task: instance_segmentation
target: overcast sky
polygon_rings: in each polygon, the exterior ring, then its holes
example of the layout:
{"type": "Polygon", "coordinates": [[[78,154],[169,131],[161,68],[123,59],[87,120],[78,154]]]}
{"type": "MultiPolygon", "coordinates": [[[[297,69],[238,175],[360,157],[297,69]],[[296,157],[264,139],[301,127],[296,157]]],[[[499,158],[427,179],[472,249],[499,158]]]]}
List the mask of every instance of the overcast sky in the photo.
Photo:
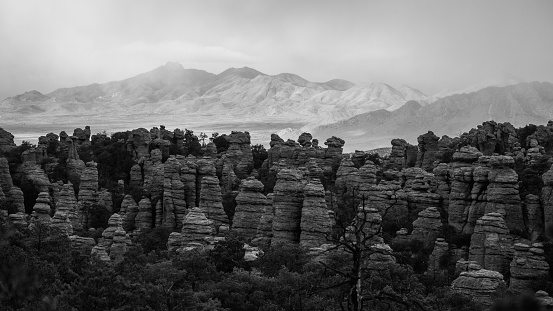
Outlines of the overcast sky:
{"type": "Polygon", "coordinates": [[[383,82],[395,85],[406,84],[430,94],[446,89],[454,90],[507,73],[529,81],[553,81],[553,1],[449,1],[445,0],[427,1],[282,1],[239,0],[213,1],[206,0],[190,1],[88,1],[0,0],[0,99],[34,89],[47,94],[57,88],[123,79],[158,67],[169,61],[178,61],[186,68],[196,68],[218,74],[227,68],[249,66],[271,75],[286,72],[295,73],[311,81],[320,82],[339,77],[355,82],[383,82]]]}

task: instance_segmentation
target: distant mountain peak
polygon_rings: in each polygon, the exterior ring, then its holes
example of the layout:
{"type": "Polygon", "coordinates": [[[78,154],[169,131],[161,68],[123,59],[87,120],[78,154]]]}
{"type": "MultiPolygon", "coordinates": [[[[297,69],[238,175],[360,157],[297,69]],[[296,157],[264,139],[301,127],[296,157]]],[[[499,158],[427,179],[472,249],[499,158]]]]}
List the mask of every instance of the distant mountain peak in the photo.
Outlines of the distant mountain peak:
{"type": "Polygon", "coordinates": [[[224,71],[218,75],[220,77],[224,77],[232,75],[235,75],[241,77],[241,78],[252,79],[260,75],[264,75],[265,76],[266,74],[260,72],[252,68],[245,66],[241,68],[236,68],[232,67],[224,71]]]}

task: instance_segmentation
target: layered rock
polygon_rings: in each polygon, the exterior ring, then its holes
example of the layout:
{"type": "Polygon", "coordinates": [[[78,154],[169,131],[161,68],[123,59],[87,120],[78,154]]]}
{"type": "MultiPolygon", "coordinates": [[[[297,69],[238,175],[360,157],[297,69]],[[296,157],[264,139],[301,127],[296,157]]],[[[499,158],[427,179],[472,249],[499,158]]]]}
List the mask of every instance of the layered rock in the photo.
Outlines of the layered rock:
{"type": "Polygon", "coordinates": [[[249,240],[255,237],[256,235],[260,220],[266,209],[271,203],[263,193],[264,185],[259,181],[253,177],[249,177],[240,183],[240,191],[236,198],[237,205],[235,209],[235,213],[233,219],[233,231],[249,240]]]}
{"type": "Polygon", "coordinates": [[[502,274],[498,272],[484,269],[479,269],[481,270],[473,271],[461,272],[460,276],[452,282],[451,286],[452,290],[462,294],[476,301],[484,306],[489,308],[493,302],[493,298],[496,294],[498,290],[505,287],[505,283],[502,274]]]}
{"type": "Polygon", "coordinates": [[[228,218],[224,211],[222,203],[221,189],[219,185],[219,180],[214,176],[206,176],[201,179],[200,204],[200,208],[205,215],[211,220],[216,228],[224,224],[228,224],[229,222],[228,218]]]}
{"type": "Polygon", "coordinates": [[[182,183],[180,174],[181,170],[181,165],[177,159],[172,155],[165,163],[164,173],[163,194],[163,212],[160,220],[163,224],[165,226],[170,228],[179,229],[186,212],[185,189],[185,185],[182,183]]]}
{"type": "Polygon", "coordinates": [[[110,262],[111,260],[108,253],[109,248],[106,247],[103,240],[101,238],[97,245],[94,246],[91,251],[91,256],[103,262],[110,262]]]}
{"type": "Polygon", "coordinates": [[[340,163],[340,165],[336,174],[335,188],[335,192],[338,205],[338,208],[345,209],[357,206],[359,203],[358,199],[359,195],[359,175],[358,170],[353,163],[350,158],[344,158],[340,163]]]}
{"type": "Polygon", "coordinates": [[[145,156],[149,154],[149,146],[151,142],[151,137],[149,131],[144,128],[138,128],[140,129],[135,129],[131,132],[130,136],[127,141],[127,150],[132,152],[134,159],[138,160],[145,156]]]}
{"type": "Polygon", "coordinates": [[[193,156],[189,156],[181,161],[182,165],[181,172],[181,181],[184,187],[185,200],[187,209],[197,206],[197,189],[196,185],[198,165],[197,165],[193,156]]]}
{"type": "Polygon", "coordinates": [[[508,122],[502,123],[498,123],[494,121],[487,121],[479,125],[475,128],[471,129],[468,133],[464,133],[460,138],[462,145],[470,145],[481,151],[484,155],[489,156],[495,153],[503,154],[512,152],[518,143],[518,139],[516,129],[508,122]]]}
{"type": "Polygon", "coordinates": [[[553,226],[553,164],[550,169],[542,175],[542,178],[544,185],[541,191],[541,196],[543,204],[545,226],[553,226]]]}
{"type": "Polygon", "coordinates": [[[444,258],[449,255],[449,246],[447,242],[442,238],[437,238],[434,243],[434,247],[432,252],[428,260],[428,266],[427,273],[433,276],[437,276],[444,273],[448,267],[443,265],[447,262],[445,262],[444,258]]]}
{"type": "Polygon", "coordinates": [[[300,238],[300,245],[307,248],[318,247],[328,242],[327,239],[327,235],[331,233],[332,225],[327,208],[325,198],[325,191],[323,186],[319,180],[315,179],[310,179],[303,189],[303,206],[301,210],[301,220],[300,227],[301,231],[300,238]]]}
{"type": "Polygon", "coordinates": [[[430,248],[440,233],[442,225],[441,217],[439,212],[436,207],[430,207],[418,213],[419,217],[413,222],[413,230],[411,234],[412,239],[421,241],[424,243],[425,247],[430,248]]]}
{"type": "Polygon", "coordinates": [[[150,199],[146,198],[142,198],[138,205],[138,212],[136,215],[134,223],[135,227],[139,230],[147,230],[152,229],[153,225],[153,218],[152,205],[150,199]]]}
{"type": "Polygon", "coordinates": [[[282,169],[278,174],[276,184],[274,188],[274,204],[275,214],[274,214],[272,230],[273,235],[271,243],[273,245],[280,243],[298,243],[300,239],[301,212],[303,204],[303,172],[293,169],[282,169]]]}
{"type": "Polygon", "coordinates": [[[525,198],[525,207],[527,216],[526,231],[529,233],[531,241],[536,241],[544,229],[543,220],[543,215],[541,206],[540,197],[532,194],[528,194],[525,198]]]}
{"type": "Polygon", "coordinates": [[[94,162],[88,162],[81,176],[81,181],[79,187],[78,199],[80,216],[82,217],[81,223],[84,225],[88,225],[88,214],[86,211],[94,205],[97,201],[98,181],[98,177],[97,164],[94,162]]]}
{"type": "Polygon", "coordinates": [[[539,243],[535,243],[530,246],[525,244],[517,243],[514,246],[514,257],[510,264],[510,273],[511,277],[509,286],[511,289],[524,291],[529,288],[532,282],[539,280],[545,280],[549,279],[549,266],[545,259],[544,253],[543,244],[539,243]]]}
{"type": "Polygon", "coordinates": [[[116,213],[112,215],[111,215],[109,219],[108,220],[108,227],[102,232],[102,236],[104,239],[105,246],[109,249],[112,245],[115,232],[120,227],[122,231],[122,219],[120,215],[116,213]]]}
{"type": "Polygon", "coordinates": [[[502,215],[498,213],[489,213],[478,219],[474,232],[471,238],[469,253],[469,260],[477,262],[484,269],[497,271],[505,275],[509,270],[509,266],[512,256],[512,238],[506,225],[502,215]]]}
{"type": "Polygon", "coordinates": [[[487,202],[485,213],[497,212],[503,215],[508,228],[512,231],[520,232],[524,232],[526,228],[524,224],[522,212],[522,204],[519,193],[518,186],[518,176],[512,168],[514,164],[513,158],[509,156],[492,156],[490,159],[491,170],[488,176],[490,184],[487,191],[487,202]]]}
{"type": "Polygon", "coordinates": [[[50,212],[51,214],[50,199],[48,192],[40,192],[33,208],[33,221],[35,221],[50,225],[51,219],[50,212]]]}
{"type": "Polygon", "coordinates": [[[9,165],[7,159],[3,157],[0,157],[0,189],[4,194],[8,194],[11,189],[13,185],[12,179],[9,170],[9,165]]]}
{"type": "Polygon", "coordinates": [[[206,242],[205,238],[211,236],[215,233],[213,226],[212,221],[208,219],[202,211],[199,208],[195,207],[189,210],[184,219],[181,232],[182,240],[181,245],[184,247],[191,247],[204,246],[206,242]]]}
{"type": "Polygon", "coordinates": [[[164,173],[164,164],[160,161],[162,161],[162,154],[161,150],[157,149],[153,149],[150,153],[150,157],[144,156],[144,178],[143,189],[145,194],[151,196],[152,200],[156,201],[161,198],[163,193],[164,173]]]}
{"type": "Polygon", "coordinates": [[[255,239],[252,242],[253,244],[258,245],[262,245],[269,246],[271,242],[273,236],[272,231],[272,225],[275,212],[274,205],[273,201],[274,197],[273,193],[269,193],[267,196],[268,205],[266,205],[260,218],[255,239]]]}
{"type": "Polygon", "coordinates": [[[168,238],[167,247],[168,252],[171,253],[179,249],[182,245],[182,237],[181,233],[177,232],[171,232],[171,233],[168,238]]]}
{"type": "Polygon", "coordinates": [[[125,196],[122,202],[119,214],[122,216],[122,225],[124,230],[128,232],[132,231],[135,227],[135,219],[139,211],[138,204],[134,200],[131,195],[125,195],[125,196]]]}
{"type": "Polygon", "coordinates": [[[22,191],[19,187],[15,186],[13,186],[8,193],[8,195],[12,202],[18,213],[24,213],[25,211],[24,199],[24,195],[22,191]]]}
{"type": "Polygon", "coordinates": [[[72,249],[76,249],[80,250],[84,253],[85,253],[89,254],[95,245],[96,244],[93,238],[87,237],[82,237],[77,235],[73,235],[69,237],[71,244],[72,249]]]}
{"type": "Polygon", "coordinates": [[[227,141],[229,146],[226,152],[226,157],[229,162],[233,165],[236,176],[241,179],[245,178],[250,174],[253,169],[253,156],[250,143],[250,136],[248,132],[243,132],[231,131],[233,132],[229,135],[224,136],[225,140],[227,141]]]}
{"type": "Polygon", "coordinates": [[[124,254],[126,253],[131,242],[125,231],[124,231],[120,225],[116,229],[112,234],[112,241],[111,245],[109,249],[109,255],[111,260],[115,263],[121,263],[124,259],[124,254]]]}
{"type": "Polygon", "coordinates": [[[419,152],[417,158],[416,166],[422,168],[430,173],[434,168],[433,163],[441,158],[442,154],[440,150],[438,145],[439,139],[431,130],[428,133],[421,135],[417,138],[419,152]]]}
{"type": "Polygon", "coordinates": [[[1,128],[0,129],[0,151],[5,152],[7,152],[17,146],[14,142],[14,136],[9,132],[1,128]]]}

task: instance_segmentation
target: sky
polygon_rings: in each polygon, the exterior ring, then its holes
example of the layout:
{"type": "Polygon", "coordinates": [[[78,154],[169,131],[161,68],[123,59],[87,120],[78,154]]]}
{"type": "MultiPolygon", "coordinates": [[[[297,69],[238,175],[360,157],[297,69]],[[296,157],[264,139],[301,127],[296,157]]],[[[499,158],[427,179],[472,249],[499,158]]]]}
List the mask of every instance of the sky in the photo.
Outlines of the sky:
{"type": "Polygon", "coordinates": [[[396,86],[406,84],[431,94],[446,90],[458,90],[484,80],[509,74],[527,81],[553,81],[553,1],[530,1],[493,0],[486,1],[410,0],[373,1],[281,0],[270,1],[254,0],[143,1],[139,0],[52,1],[0,0],[0,100],[31,90],[48,93],[58,88],[120,80],[154,69],[170,61],[180,62],[185,68],[201,69],[217,74],[228,68],[248,66],[270,75],[286,72],[295,73],[310,81],[322,82],[337,78],[358,82],[382,82],[396,86]]]}

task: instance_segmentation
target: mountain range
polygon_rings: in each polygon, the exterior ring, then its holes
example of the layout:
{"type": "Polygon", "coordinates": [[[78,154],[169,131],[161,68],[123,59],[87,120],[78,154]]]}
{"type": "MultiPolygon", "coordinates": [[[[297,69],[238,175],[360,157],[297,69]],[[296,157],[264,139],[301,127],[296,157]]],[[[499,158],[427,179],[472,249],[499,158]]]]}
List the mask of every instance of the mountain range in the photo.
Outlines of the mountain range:
{"type": "Polygon", "coordinates": [[[389,137],[403,137],[410,139],[428,130],[433,130],[438,134],[453,134],[486,120],[511,121],[517,124],[546,120],[553,112],[551,101],[551,83],[519,83],[515,78],[490,81],[456,92],[445,92],[430,96],[413,87],[403,85],[396,88],[384,83],[354,83],[340,78],[320,83],[310,81],[291,73],[268,75],[248,67],[228,69],[217,75],[201,70],[183,68],[181,64],[169,62],[165,65],[148,72],[124,80],[59,89],[47,94],[31,91],[5,99],[0,104],[0,115],[3,124],[27,124],[58,125],[82,122],[102,130],[112,131],[127,127],[144,127],[162,124],[182,128],[186,127],[204,131],[229,131],[233,129],[250,130],[253,141],[266,143],[271,132],[276,132],[294,138],[303,131],[310,131],[321,140],[333,135],[346,139],[346,149],[358,148],[365,149],[389,145],[389,137]]]}

